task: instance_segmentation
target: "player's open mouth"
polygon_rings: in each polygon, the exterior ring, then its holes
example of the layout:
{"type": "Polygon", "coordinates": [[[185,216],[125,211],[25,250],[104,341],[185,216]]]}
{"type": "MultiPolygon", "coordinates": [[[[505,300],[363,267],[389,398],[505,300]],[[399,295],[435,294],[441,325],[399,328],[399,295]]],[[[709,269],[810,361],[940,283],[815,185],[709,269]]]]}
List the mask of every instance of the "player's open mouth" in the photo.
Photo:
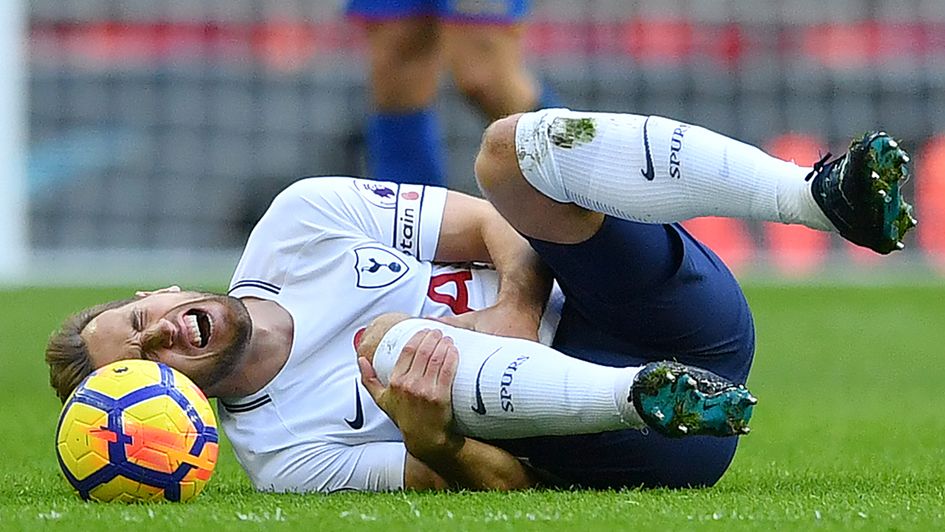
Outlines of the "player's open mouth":
{"type": "Polygon", "coordinates": [[[187,338],[192,345],[199,348],[203,348],[208,345],[213,329],[213,324],[211,316],[207,312],[197,309],[188,310],[184,315],[184,322],[187,326],[185,333],[187,338]]]}

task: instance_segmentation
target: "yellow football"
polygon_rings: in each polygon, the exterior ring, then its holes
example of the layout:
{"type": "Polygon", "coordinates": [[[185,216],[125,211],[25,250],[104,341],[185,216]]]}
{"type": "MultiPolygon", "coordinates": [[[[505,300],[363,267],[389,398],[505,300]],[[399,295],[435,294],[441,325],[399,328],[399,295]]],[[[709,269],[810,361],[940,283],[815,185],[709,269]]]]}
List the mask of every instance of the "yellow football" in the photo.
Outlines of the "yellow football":
{"type": "Polygon", "coordinates": [[[60,416],[56,436],[56,450],[62,473],[84,500],[139,502],[146,501],[189,501],[199,494],[212,475],[218,455],[218,434],[213,410],[201,390],[183,374],[163,364],[144,360],[125,360],[112,363],[93,372],[79,385],[66,402],[60,416]]]}

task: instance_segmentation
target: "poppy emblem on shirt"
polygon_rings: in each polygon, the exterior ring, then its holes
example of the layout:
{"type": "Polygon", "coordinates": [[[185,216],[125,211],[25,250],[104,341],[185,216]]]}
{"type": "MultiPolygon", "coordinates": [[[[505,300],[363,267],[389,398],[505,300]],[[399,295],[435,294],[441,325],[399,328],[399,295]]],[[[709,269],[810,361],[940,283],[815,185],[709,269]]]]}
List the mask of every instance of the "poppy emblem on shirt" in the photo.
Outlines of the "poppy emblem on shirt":
{"type": "Polygon", "coordinates": [[[398,255],[384,248],[373,246],[365,246],[354,250],[355,256],[355,269],[357,277],[357,283],[358,288],[374,289],[389,286],[402,279],[409,269],[407,263],[398,255]]]}

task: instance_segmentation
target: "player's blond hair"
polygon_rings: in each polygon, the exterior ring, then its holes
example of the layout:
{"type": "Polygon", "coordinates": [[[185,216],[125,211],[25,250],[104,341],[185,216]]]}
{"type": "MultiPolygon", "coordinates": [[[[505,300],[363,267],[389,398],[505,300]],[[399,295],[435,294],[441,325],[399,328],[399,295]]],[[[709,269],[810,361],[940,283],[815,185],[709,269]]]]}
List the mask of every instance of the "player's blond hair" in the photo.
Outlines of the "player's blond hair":
{"type": "Polygon", "coordinates": [[[90,307],[74,314],[65,319],[60,328],[51,335],[47,344],[45,355],[45,359],[50,371],[50,384],[57,394],[60,400],[64,403],[72,392],[82,381],[86,376],[94,370],[87,346],[81,334],[90,321],[105,311],[123,306],[136,299],[132,298],[114,301],[90,307]]]}

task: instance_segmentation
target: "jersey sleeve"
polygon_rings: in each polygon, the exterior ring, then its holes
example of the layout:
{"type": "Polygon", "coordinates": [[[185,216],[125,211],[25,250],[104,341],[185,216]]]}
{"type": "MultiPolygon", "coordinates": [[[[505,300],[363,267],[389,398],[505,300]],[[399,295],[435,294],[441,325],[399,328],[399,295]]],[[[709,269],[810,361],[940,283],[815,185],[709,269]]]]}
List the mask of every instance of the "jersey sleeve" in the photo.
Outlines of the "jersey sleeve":
{"type": "Polygon", "coordinates": [[[253,456],[250,460],[258,462],[245,470],[255,472],[250,475],[256,488],[265,491],[288,492],[316,492],[329,493],[341,491],[391,491],[403,489],[406,458],[406,450],[403,442],[374,442],[351,446],[342,444],[320,442],[304,445],[299,445],[273,452],[253,456]]]}
{"type": "Polygon", "coordinates": [[[284,230],[293,227],[301,231],[351,232],[363,235],[413,256],[420,260],[432,260],[436,251],[447,193],[444,188],[340,177],[321,177],[301,180],[290,186],[276,198],[267,216],[283,220],[277,224],[284,230]]]}
{"type": "MultiPolygon", "coordinates": [[[[391,183],[346,177],[318,177],[304,179],[293,183],[277,196],[251,233],[231,281],[229,294],[235,297],[251,297],[271,298],[278,295],[296,260],[306,249],[326,243],[348,239],[377,242],[397,249],[422,261],[431,261],[435,254],[448,191],[443,188],[391,183]]],[[[335,256],[309,257],[305,266],[310,269],[319,267],[314,261],[331,262],[335,256]]]]}
{"type": "MultiPolygon", "coordinates": [[[[311,246],[349,239],[377,242],[397,249],[422,261],[433,260],[439,240],[447,192],[444,188],[392,183],[347,177],[314,177],[294,182],[277,196],[251,233],[230,282],[230,295],[237,297],[251,297],[271,298],[278,295],[297,258],[311,246]]],[[[336,257],[326,256],[319,260],[329,262],[336,257]]],[[[307,264],[310,269],[319,265],[307,264]]]]}

